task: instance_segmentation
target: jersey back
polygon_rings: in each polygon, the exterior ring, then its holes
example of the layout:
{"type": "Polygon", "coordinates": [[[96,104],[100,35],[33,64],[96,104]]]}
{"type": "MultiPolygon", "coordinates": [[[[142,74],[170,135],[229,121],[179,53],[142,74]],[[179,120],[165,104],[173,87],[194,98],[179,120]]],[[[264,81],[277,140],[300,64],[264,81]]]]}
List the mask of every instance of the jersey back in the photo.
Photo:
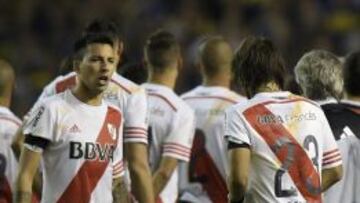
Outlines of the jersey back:
{"type": "Polygon", "coordinates": [[[359,185],[355,182],[356,178],[356,174],[360,174],[359,168],[355,166],[359,165],[358,157],[356,152],[359,147],[360,143],[360,116],[355,113],[351,110],[347,108],[343,105],[336,103],[328,103],[321,106],[329,122],[331,128],[334,135],[340,151],[342,159],[343,165],[343,178],[324,193],[324,202],[335,203],[335,202],[350,203],[356,202],[355,196],[359,189],[359,185]]]}
{"type": "Polygon", "coordinates": [[[0,202],[11,202],[12,198],[12,192],[15,188],[15,184],[18,167],[17,161],[11,147],[11,144],[18,128],[19,128],[21,121],[7,108],[0,106],[0,202]]]}
{"type": "MultiPolygon", "coordinates": [[[[180,162],[185,162],[189,161],[191,148],[193,142],[194,130],[194,113],[187,104],[183,101],[170,89],[164,86],[149,83],[145,83],[143,86],[146,90],[148,95],[149,121],[149,160],[152,171],[155,172],[158,168],[162,157],[170,157],[176,159],[180,162]]],[[[161,201],[165,203],[171,203],[176,201],[178,194],[178,169],[176,168],[165,187],[160,194],[161,201]]]]}
{"type": "Polygon", "coordinates": [[[251,158],[249,182],[249,188],[244,201],[249,202],[321,202],[321,173],[322,169],[334,167],[341,164],[341,159],[339,151],[329,125],[323,112],[319,106],[311,101],[301,97],[293,95],[288,92],[276,92],[272,93],[260,93],[256,95],[245,105],[236,105],[230,108],[226,114],[226,126],[225,137],[231,142],[239,144],[249,144],[251,152],[251,158]]]}
{"type": "Polygon", "coordinates": [[[192,149],[191,161],[180,168],[180,174],[182,175],[180,188],[183,192],[183,199],[186,200],[186,193],[190,193],[202,202],[227,202],[226,172],[228,164],[227,161],[227,150],[223,136],[224,128],[223,121],[225,114],[225,109],[232,105],[246,100],[246,99],[224,87],[212,87],[200,86],[182,95],[182,99],[195,111],[196,127],[194,142],[192,149]]]}

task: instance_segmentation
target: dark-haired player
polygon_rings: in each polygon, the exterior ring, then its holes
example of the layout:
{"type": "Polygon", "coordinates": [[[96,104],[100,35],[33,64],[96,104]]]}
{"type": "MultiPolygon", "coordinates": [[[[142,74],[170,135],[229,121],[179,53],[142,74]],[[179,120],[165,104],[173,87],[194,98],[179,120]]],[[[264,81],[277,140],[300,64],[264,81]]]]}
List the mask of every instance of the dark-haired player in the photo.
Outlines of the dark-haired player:
{"type": "Polygon", "coordinates": [[[165,203],[175,203],[178,196],[178,183],[179,179],[178,170],[179,163],[189,161],[194,132],[194,114],[191,108],[175,94],[173,90],[182,62],[180,46],[172,33],[162,30],[160,30],[151,34],[148,39],[145,46],[145,60],[149,70],[149,78],[148,82],[142,85],[146,90],[148,95],[149,117],[149,151],[150,163],[153,174],[153,181],[154,193],[158,199],[165,203]]]}
{"type": "Polygon", "coordinates": [[[230,202],[310,202],[322,202],[321,192],[327,189],[336,182],[340,180],[342,175],[341,159],[339,159],[338,148],[324,113],[318,105],[305,98],[293,95],[289,92],[283,91],[286,73],[281,55],[270,40],[257,37],[248,37],[242,42],[233,59],[233,72],[235,83],[244,87],[249,101],[243,104],[234,105],[227,110],[225,121],[225,137],[228,141],[230,172],[229,176],[230,202]]]}
{"type": "Polygon", "coordinates": [[[360,79],[359,81],[360,75],[360,51],[358,51],[350,54],[346,57],[344,65],[344,87],[347,95],[346,99],[342,100],[342,103],[358,114],[360,114],[360,79]]]}
{"type": "MultiPolygon", "coordinates": [[[[121,111],[123,122],[122,134],[124,138],[125,157],[128,161],[128,166],[132,181],[133,193],[136,199],[141,202],[150,202],[154,201],[153,192],[151,185],[151,176],[148,164],[147,151],[147,123],[146,119],[147,115],[147,107],[145,91],[141,87],[119,75],[115,72],[112,76],[104,93],[104,99],[114,105],[118,107],[121,111]]],[[[45,87],[33,110],[46,97],[63,92],[68,89],[73,87],[78,83],[78,78],[75,72],[72,72],[66,75],[58,77],[45,87]]],[[[105,34],[109,36],[113,39],[114,43],[115,59],[115,65],[119,62],[122,46],[118,43],[122,43],[116,32],[113,32],[113,28],[114,24],[107,21],[101,21],[95,20],[87,26],[86,30],[90,35],[105,34]],[[110,23],[110,25],[98,25],[101,24],[107,24],[110,23]],[[104,30],[98,29],[100,28],[104,28],[104,30]]],[[[118,169],[122,168],[123,166],[119,164],[118,169]]]]}
{"type": "Polygon", "coordinates": [[[119,109],[103,101],[103,93],[107,88],[116,65],[112,39],[104,35],[95,35],[93,36],[85,36],[78,42],[75,68],[78,80],[77,84],[72,89],[43,100],[30,115],[24,126],[25,141],[19,164],[19,174],[17,182],[16,202],[28,202],[30,197],[33,178],[41,158],[43,162],[43,170],[44,184],[41,202],[113,202],[112,186],[121,176],[124,171],[122,167],[118,168],[123,163],[122,156],[122,138],[120,133],[122,121],[122,115],[119,109]]]}

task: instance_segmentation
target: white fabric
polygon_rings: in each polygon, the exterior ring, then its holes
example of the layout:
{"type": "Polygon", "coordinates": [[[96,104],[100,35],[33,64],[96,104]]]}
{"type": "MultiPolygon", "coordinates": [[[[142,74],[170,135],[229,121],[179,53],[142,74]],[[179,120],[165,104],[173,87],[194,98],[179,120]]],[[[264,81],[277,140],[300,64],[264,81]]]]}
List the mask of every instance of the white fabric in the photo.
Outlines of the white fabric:
{"type": "Polygon", "coordinates": [[[90,162],[93,164],[106,163],[106,168],[101,177],[98,181],[96,187],[92,192],[90,202],[112,202],[112,180],[124,174],[123,165],[123,141],[121,129],[123,120],[120,110],[112,105],[110,106],[103,101],[101,106],[92,106],[81,102],[72,94],[70,90],[66,90],[65,92],[43,99],[36,109],[30,114],[27,121],[24,125],[24,134],[30,134],[50,141],[50,143],[42,153],[43,163],[43,177],[44,185],[42,195],[42,202],[56,202],[68,187],[71,182],[77,179],[80,188],[87,188],[92,177],[92,172],[100,169],[92,167],[84,168],[86,175],[79,176],[80,169],[87,163],[88,167],[90,162]]]}
{"type": "Polygon", "coordinates": [[[16,175],[17,177],[18,164],[14,154],[12,150],[11,145],[17,130],[19,127],[21,122],[19,118],[14,115],[7,107],[0,106],[0,159],[1,157],[0,163],[0,167],[2,171],[5,166],[5,174],[0,174],[0,176],[5,175],[5,178],[9,185],[11,190],[10,192],[14,191],[15,187],[16,175]]]}
{"type": "MultiPolygon", "coordinates": [[[[288,92],[275,92],[273,93],[261,93],[256,95],[246,104],[239,104],[229,108],[226,114],[225,129],[225,138],[232,142],[249,144],[251,149],[251,159],[248,192],[246,195],[245,202],[305,202],[304,198],[295,184],[287,171],[281,176],[281,186],[283,190],[287,190],[291,189],[296,191],[296,195],[285,197],[277,197],[275,194],[275,174],[281,167],[281,163],[273,151],[266,142],[264,136],[261,136],[253,126],[255,124],[259,126],[264,125],[263,129],[269,125],[278,125],[286,129],[299,145],[303,147],[307,155],[310,160],[314,159],[318,164],[318,168],[313,164],[321,179],[321,169],[334,167],[341,164],[341,160],[339,151],[333,135],[323,112],[317,104],[304,98],[293,95],[288,92]],[[258,111],[252,112],[251,116],[256,116],[254,120],[248,120],[246,116],[250,109],[258,109],[259,106],[267,109],[270,113],[263,114],[258,111]],[[306,140],[310,138],[314,139],[308,146],[308,150],[304,145],[306,140]],[[314,146],[317,142],[317,148],[314,146]]],[[[278,137],[283,135],[273,135],[274,130],[266,133],[278,137]]],[[[288,157],[298,162],[298,157],[288,157]]],[[[276,139],[276,143],[280,143],[285,140],[276,139]]]]}
{"type": "MultiPolygon", "coordinates": [[[[194,110],[196,119],[196,126],[197,132],[202,134],[205,138],[205,149],[210,156],[214,165],[214,170],[217,170],[221,174],[221,178],[226,182],[226,171],[228,171],[227,154],[227,147],[222,135],[223,135],[224,129],[223,121],[226,108],[239,102],[246,102],[245,98],[230,90],[224,87],[215,87],[199,86],[181,96],[188,105],[194,110]]],[[[180,187],[183,194],[181,197],[182,200],[187,200],[187,196],[191,194],[201,200],[201,202],[212,202],[201,184],[197,182],[190,182],[189,178],[189,166],[190,164],[185,163],[180,165],[180,187]]],[[[205,177],[210,180],[214,177],[205,177]]]]}
{"type": "MultiPolygon", "coordinates": [[[[146,83],[143,86],[146,90],[148,94],[149,118],[149,124],[151,131],[149,134],[151,142],[149,143],[150,147],[150,165],[153,172],[157,170],[162,157],[166,156],[174,158],[180,161],[189,161],[191,148],[194,134],[194,113],[187,104],[183,101],[170,89],[164,86],[146,83]]],[[[172,203],[176,201],[178,193],[178,169],[176,168],[166,186],[160,194],[161,201],[167,203],[172,203]]]]}
{"type": "MultiPolygon", "coordinates": [[[[145,90],[134,83],[128,80],[116,73],[114,73],[111,81],[107,89],[104,94],[104,99],[108,102],[118,107],[123,115],[125,120],[123,128],[124,128],[124,142],[134,142],[147,143],[147,104],[145,90]]],[[[74,84],[69,81],[76,80],[76,72],[72,72],[64,76],[59,76],[56,78],[44,88],[42,93],[33,107],[30,112],[37,108],[39,104],[43,99],[48,97],[59,93],[74,86],[74,84]],[[60,88],[60,86],[64,87],[66,88],[60,88]]],[[[27,116],[23,119],[26,120],[27,116]]],[[[29,115],[30,113],[26,114],[29,115]]]]}

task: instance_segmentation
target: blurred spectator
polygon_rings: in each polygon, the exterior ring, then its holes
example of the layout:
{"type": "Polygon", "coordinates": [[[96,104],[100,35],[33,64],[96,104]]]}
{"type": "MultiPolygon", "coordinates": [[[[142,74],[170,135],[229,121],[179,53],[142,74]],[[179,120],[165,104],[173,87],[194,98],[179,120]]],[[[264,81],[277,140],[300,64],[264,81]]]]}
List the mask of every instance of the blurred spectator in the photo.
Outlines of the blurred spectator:
{"type": "Polygon", "coordinates": [[[221,34],[234,45],[239,43],[243,37],[253,34],[261,35],[271,38],[284,54],[286,60],[289,67],[293,67],[295,63],[304,52],[314,48],[326,49],[340,55],[344,55],[360,46],[360,11],[360,4],[355,0],[342,1],[338,0],[328,1],[314,0],[292,1],[280,0],[276,4],[263,0],[226,1],[214,0],[185,1],[145,0],[112,1],[106,0],[99,2],[94,0],[72,1],[68,0],[51,2],[43,1],[29,0],[24,2],[12,1],[0,1],[0,54],[13,61],[18,75],[17,88],[15,92],[15,112],[21,116],[31,105],[45,84],[57,74],[61,59],[70,54],[72,41],[89,20],[99,17],[104,17],[113,19],[119,23],[126,42],[126,59],[127,63],[142,61],[142,49],[147,34],[160,27],[168,30],[175,34],[184,48],[183,54],[185,58],[183,72],[180,77],[177,89],[179,93],[188,90],[201,82],[200,78],[193,65],[197,40],[204,34],[221,34]]]}

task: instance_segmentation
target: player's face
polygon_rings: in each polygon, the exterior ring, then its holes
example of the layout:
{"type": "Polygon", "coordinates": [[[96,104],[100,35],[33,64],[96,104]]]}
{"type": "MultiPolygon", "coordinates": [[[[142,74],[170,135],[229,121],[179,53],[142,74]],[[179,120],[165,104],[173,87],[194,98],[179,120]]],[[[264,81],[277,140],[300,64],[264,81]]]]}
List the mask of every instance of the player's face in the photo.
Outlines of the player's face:
{"type": "Polygon", "coordinates": [[[115,69],[116,62],[115,52],[111,45],[107,44],[95,43],[94,44],[90,44],[85,48],[85,52],[82,60],[79,66],[78,72],[79,78],[82,84],[91,92],[95,93],[99,93],[103,92],[107,88],[115,69]]]}

